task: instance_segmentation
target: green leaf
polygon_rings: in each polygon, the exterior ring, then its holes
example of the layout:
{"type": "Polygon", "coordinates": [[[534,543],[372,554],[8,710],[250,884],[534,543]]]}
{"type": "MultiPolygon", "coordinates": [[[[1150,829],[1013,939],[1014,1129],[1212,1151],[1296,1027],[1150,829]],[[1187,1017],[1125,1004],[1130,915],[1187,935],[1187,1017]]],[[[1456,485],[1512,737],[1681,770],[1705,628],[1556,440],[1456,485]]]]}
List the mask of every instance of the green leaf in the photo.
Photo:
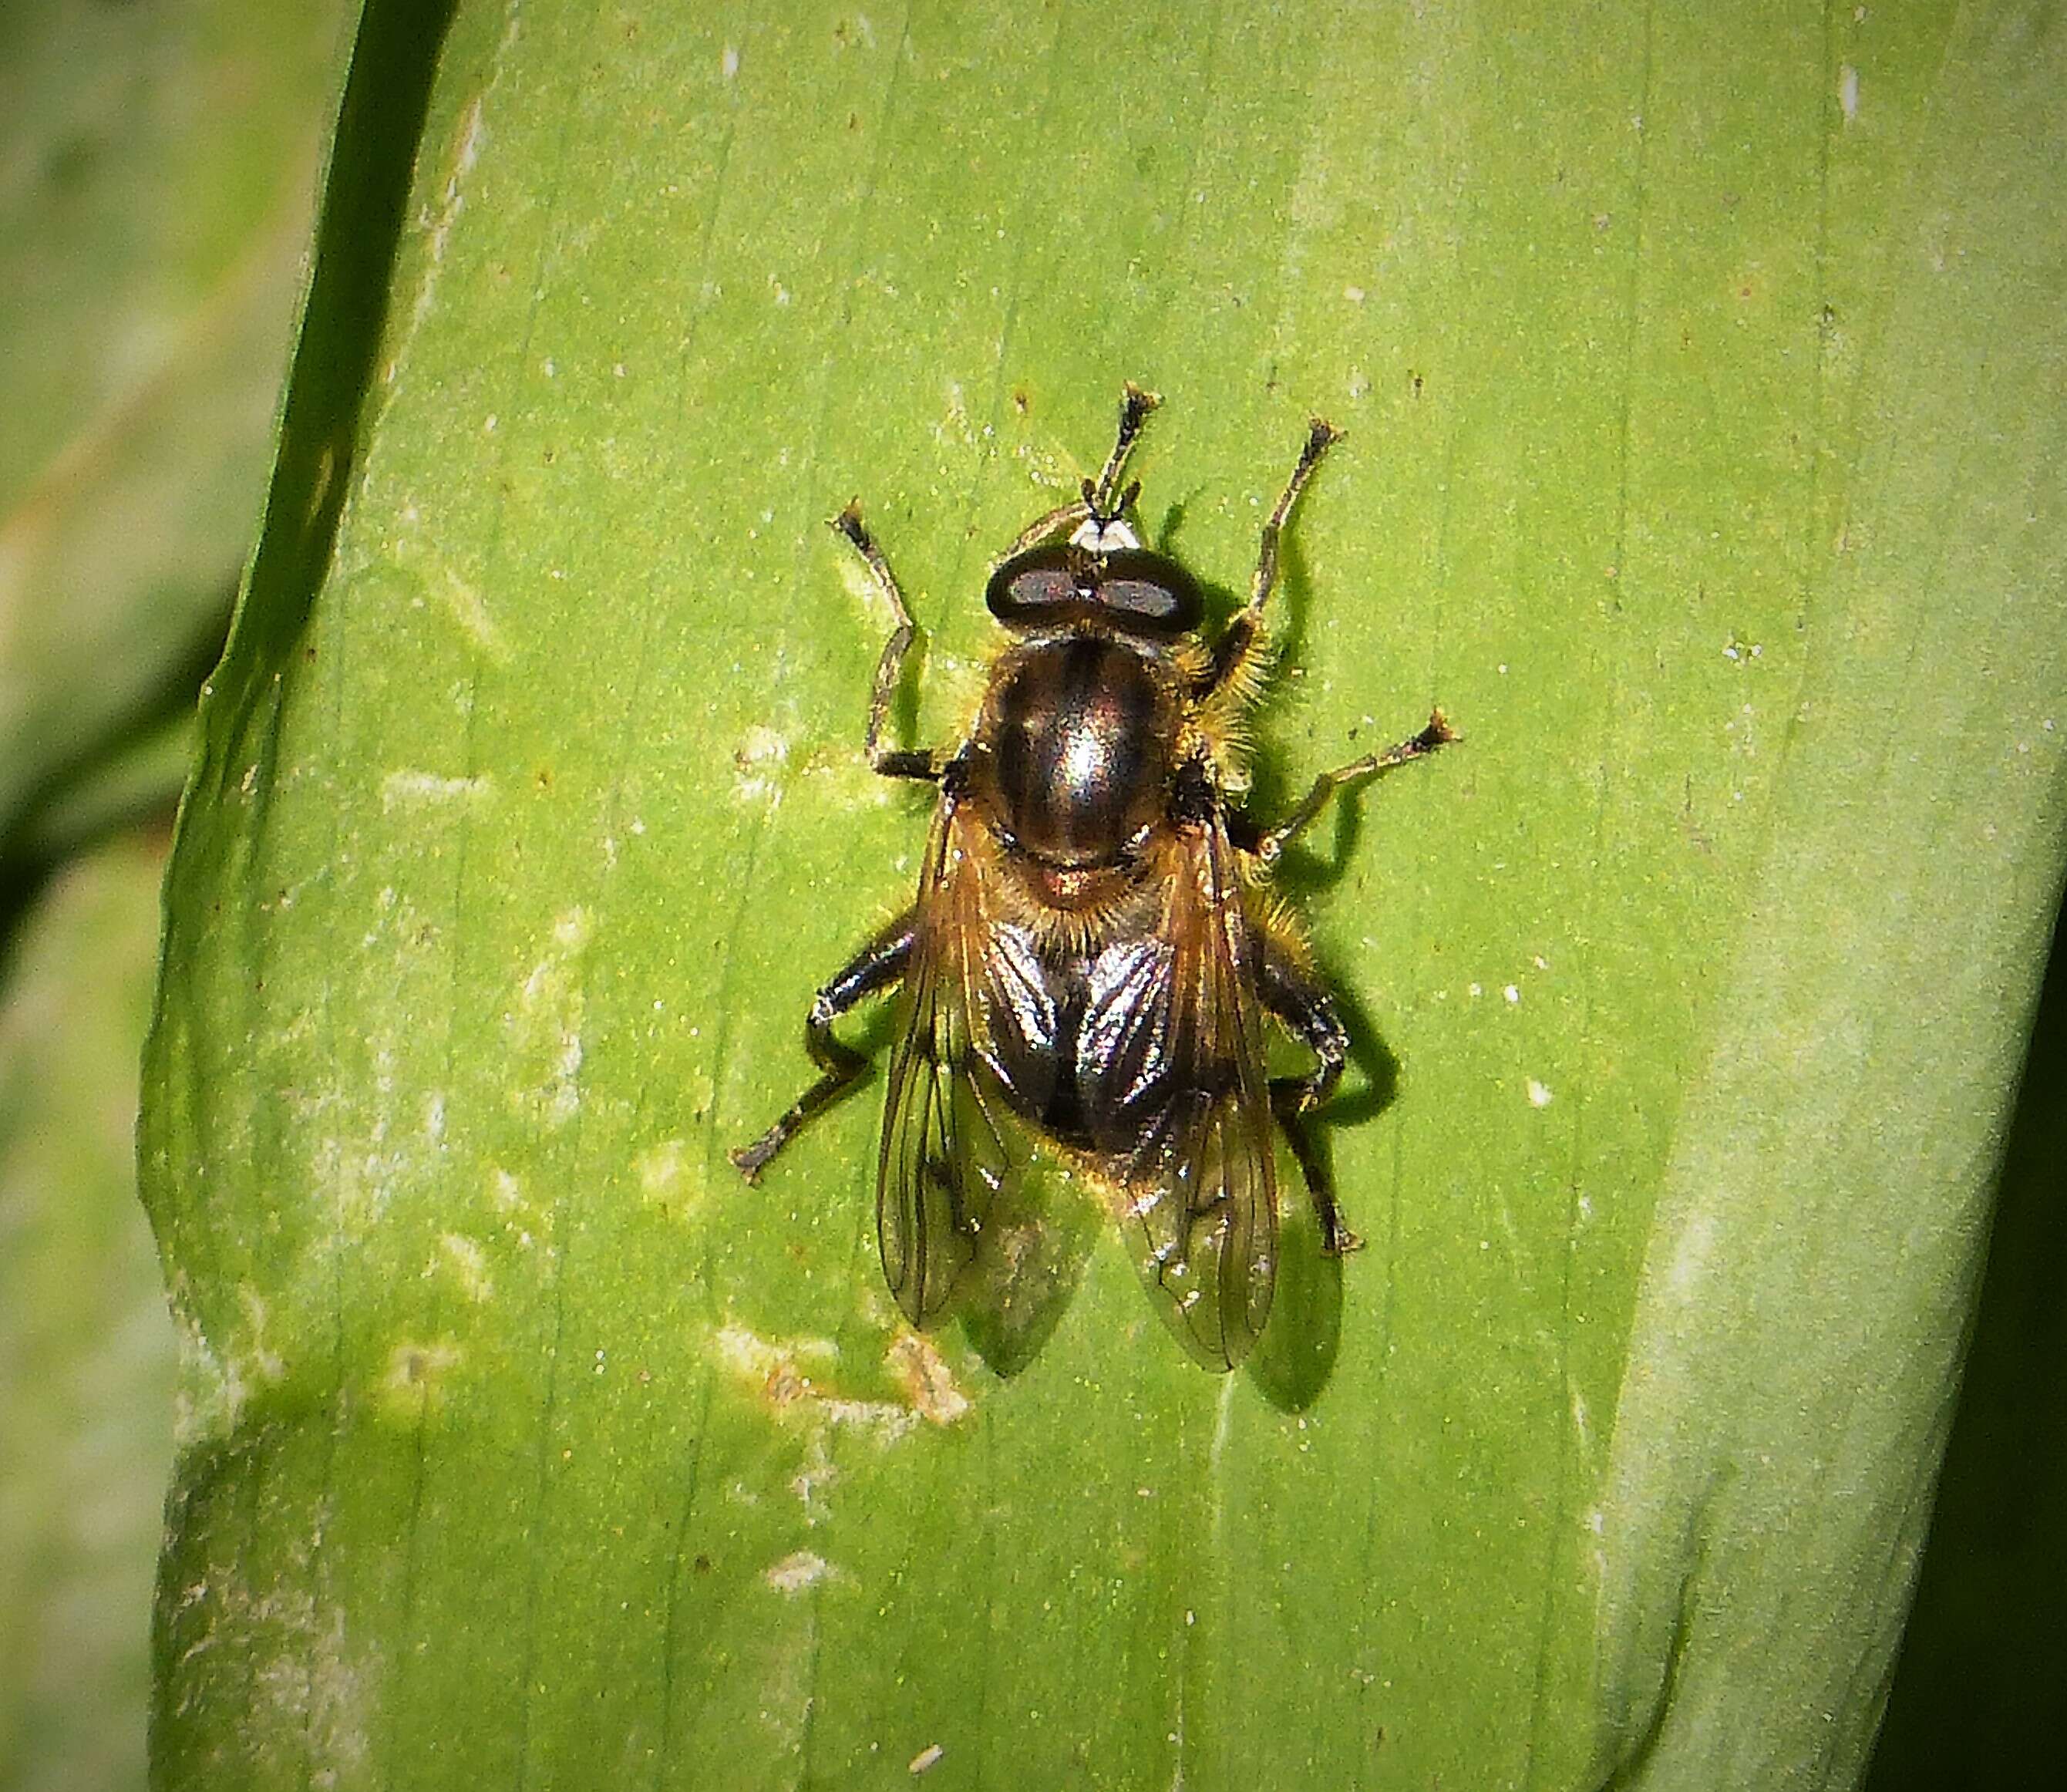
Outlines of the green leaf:
{"type": "Polygon", "coordinates": [[[139,8],[91,0],[26,0],[0,13],[0,842],[25,801],[128,729],[140,711],[192,700],[256,523],[316,175],[316,143],[343,7],[339,0],[297,0],[257,9],[229,0],[167,0],[139,8]]]}
{"type": "Polygon", "coordinates": [[[2064,43],[2033,6],[1710,21],[1624,11],[1309,9],[968,6],[932,12],[507,10],[460,0],[449,16],[375,3],[363,21],[273,495],[179,835],[142,1143],[185,1344],[189,1409],[162,1586],[155,1750],[161,1784],[725,1784],[1334,1785],[1850,1784],[1869,1745],[1949,1411],[1994,1169],[2062,872],[2062,225],[2064,43]],[[886,614],[821,521],[859,492],[926,636],[900,738],[952,740],[997,640],[978,595],[989,557],[1103,455],[1125,376],[1165,395],[1138,462],[1147,521],[1231,606],[1311,410],[1348,429],[1293,523],[1257,808],[1445,705],[1466,742],[1346,804],[1289,871],[1357,1043],[1330,1152],[1364,1252],[1326,1265],[1294,1196],[1277,1320],[1253,1371],[1201,1374],[1149,1312],[1109,1227],[1057,1228],[1053,1333],[903,1330],[874,1262],[871,1099],[839,1107],[748,1190],[725,1162],[806,1080],[799,1023],[813,988],[911,896],[924,808],[866,773],[858,735],[886,614]]]}
{"type": "Polygon", "coordinates": [[[174,1343],[148,1229],[134,1197],[135,1054],[146,1026],[154,975],[163,843],[126,840],[69,868],[46,892],[10,948],[9,994],[0,1010],[0,1787],[108,1792],[144,1784],[149,1598],[164,1482],[171,1465],[174,1343]]]}

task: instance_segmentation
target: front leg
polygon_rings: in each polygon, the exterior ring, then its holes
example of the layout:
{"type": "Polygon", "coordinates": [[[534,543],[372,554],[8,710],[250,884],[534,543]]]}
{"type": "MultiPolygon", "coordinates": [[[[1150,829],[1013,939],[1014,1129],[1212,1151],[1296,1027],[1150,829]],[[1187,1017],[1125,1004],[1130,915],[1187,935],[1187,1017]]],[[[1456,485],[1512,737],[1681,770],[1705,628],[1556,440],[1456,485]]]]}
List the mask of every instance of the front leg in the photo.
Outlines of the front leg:
{"type": "Polygon", "coordinates": [[[1215,644],[1210,664],[1194,693],[1202,700],[1227,691],[1245,697],[1253,694],[1260,680],[1265,639],[1264,607],[1277,581],[1280,538],[1294,503],[1324,453],[1342,434],[1321,418],[1310,419],[1309,435],[1291,475],[1263,529],[1250,599],[1215,644]]]}
{"type": "Polygon", "coordinates": [[[730,1150],[727,1155],[749,1184],[790,1139],[866,1072],[867,1058],[839,1041],[833,1030],[833,1021],[865,998],[893,988],[907,974],[915,939],[915,914],[909,911],[879,935],[816,994],[806,1021],[806,1049],[823,1074],[766,1132],[750,1144],[730,1150]]]}
{"type": "Polygon", "coordinates": [[[929,750],[888,750],[881,745],[881,731],[895,690],[904,657],[916,634],[899,587],[887,561],[863,522],[857,501],[851,502],[829,524],[862,555],[878,587],[891,609],[895,626],[882,651],[875,677],[865,735],[865,752],[873,770],[887,777],[936,781],[940,774],[937,756],[929,750]]]}

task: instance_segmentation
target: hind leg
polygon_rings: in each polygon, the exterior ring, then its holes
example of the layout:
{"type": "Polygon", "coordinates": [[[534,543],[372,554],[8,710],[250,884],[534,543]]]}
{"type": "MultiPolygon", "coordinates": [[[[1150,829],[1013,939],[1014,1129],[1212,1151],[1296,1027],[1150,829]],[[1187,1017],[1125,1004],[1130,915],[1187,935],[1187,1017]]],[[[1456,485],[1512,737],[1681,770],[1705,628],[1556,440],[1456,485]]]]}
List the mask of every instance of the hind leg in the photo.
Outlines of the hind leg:
{"type": "Polygon", "coordinates": [[[1361,1247],[1362,1240],[1346,1225],[1335,1197],[1333,1176],[1311,1131],[1311,1116],[1331,1096],[1346,1063],[1348,1038],[1327,991],[1285,942],[1265,934],[1259,985],[1264,1003],[1316,1056],[1316,1068],[1306,1075],[1274,1078],[1269,1085],[1273,1111],[1306,1180],[1326,1254],[1336,1256],[1361,1247]]]}

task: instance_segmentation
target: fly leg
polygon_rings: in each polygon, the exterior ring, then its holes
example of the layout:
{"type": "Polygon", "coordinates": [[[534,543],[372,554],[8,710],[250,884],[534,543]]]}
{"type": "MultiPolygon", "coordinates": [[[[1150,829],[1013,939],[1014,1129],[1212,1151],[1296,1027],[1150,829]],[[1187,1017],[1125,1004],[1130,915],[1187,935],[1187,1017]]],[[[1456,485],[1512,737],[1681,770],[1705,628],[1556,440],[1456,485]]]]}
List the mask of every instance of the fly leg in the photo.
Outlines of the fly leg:
{"type": "Polygon", "coordinates": [[[1304,1177],[1319,1225],[1323,1253],[1337,1256],[1361,1247],[1362,1240],[1346,1225],[1335,1199],[1332,1173],[1310,1131],[1310,1115],[1329,1099],[1339,1080],[1347,1057],[1348,1037],[1326,991],[1282,942],[1265,934],[1261,958],[1260,993],[1267,1008],[1314,1052],[1319,1063],[1309,1075],[1273,1078],[1269,1086],[1273,1111],[1304,1177]]]}
{"type": "Polygon", "coordinates": [[[1224,690],[1252,694],[1258,677],[1265,636],[1264,605],[1277,581],[1279,539],[1292,508],[1322,456],[1342,433],[1320,417],[1310,419],[1309,435],[1288,482],[1263,529],[1250,599],[1215,644],[1211,661],[1194,694],[1203,699],[1224,690]]]}
{"type": "Polygon", "coordinates": [[[1119,479],[1147,416],[1162,403],[1159,396],[1128,381],[1124,385],[1115,443],[1097,480],[1082,480],[1079,498],[1042,516],[1021,531],[1001,557],[1001,562],[1057,536],[1093,518],[1111,522],[1131,506],[1139,489],[1137,482],[1119,494],[1119,479]]]}
{"type": "Polygon", "coordinates": [[[874,680],[865,736],[865,752],[872,768],[883,776],[936,782],[940,774],[937,756],[930,750],[891,750],[881,745],[883,727],[896,688],[904,657],[916,633],[899,589],[886,559],[863,522],[857,500],[850,502],[829,524],[860,554],[892,612],[895,626],[880,654],[874,680]]]}
{"type": "Polygon", "coordinates": [[[749,1184],[792,1136],[865,1073],[869,1062],[864,1054],[842,1042],[834,1033],[833,1021],[863,1000],[891,988],[906,975],[914,944],[914,916],[908,912],[878,936],[815,995],[806,1021],[806,1046],[822,1074],[785,1113],[754,1142],[728,1152],[731,1160],[749,1184]]]}
{"type": "Polygon", "coordinates": [[[1421,731],[1381,753],[1371,754],[1320,775],[1304,799],[1283,822],[1258,834],[1253,849],[1267,865],[1275,863],[1286,843],[1318,816],[1334,790],[1343,785],[1358,782],[1430,754],[1457,738],[1440,709],[1433,709],[1429,721],[1421,731]]]}

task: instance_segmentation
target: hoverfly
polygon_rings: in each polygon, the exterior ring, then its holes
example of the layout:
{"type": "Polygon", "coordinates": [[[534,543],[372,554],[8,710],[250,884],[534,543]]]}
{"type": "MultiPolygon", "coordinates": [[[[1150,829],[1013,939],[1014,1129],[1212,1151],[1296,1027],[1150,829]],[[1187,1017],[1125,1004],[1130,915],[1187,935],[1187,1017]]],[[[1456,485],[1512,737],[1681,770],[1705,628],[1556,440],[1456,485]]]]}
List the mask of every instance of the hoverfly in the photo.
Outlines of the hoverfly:
{"type": "Polygon", "coordinates": [[[878,1241],[890,1290],[915,1324],[936,1319],[973,1259],[988,1212],[1027,1156],[1028,1131],[1046,1137],[1116,1195],[1146,1285],[1179,1339],[1209,1369],[1230,1369],[1245,1357],[1267,1320],[1277,1257],[1273,1119],[1304,1174],[1326,1252],[1355,1248],[1306,1124],[1342,1073],[1347,1037],[1291,918],[1265,885],[1269,868],[1338,786],[1430,754],[1454,738],[1440,709],[1418,734],[1322,776],[1286,819],[1265,828],[1242,808],[1241,725],[1264,678],[1265,603],[1277,580],[1280,534],[1300,493],[1338,433],[1317,417],[1264,530],[1248,603],[1208,644],[1199,586],[1176,559],[1146,547],[1129,521],[1140,486],[1121,483],[1129,453],[1157,396],[1128,384],[1115,442],[1098,478],[1021,532],[989,577],[987,607],[1014,637],[995,661],[973,731],[952,751],[887,747],[883,726],[915,628],[887,561],[851,503],[831,523],[861,557],[896,620],[875,669],[864,749],[876,772],[938,786],[916,900],[816,994],[805,1041],[821,1076],[758,1140],[729,1154],[749,1182],[802,1126],[863,1074],[868,1061],[835,1035],[834,1020],[864,999],[904,985],[904,1023],[891,1062],[878,1172],[878,1241]],[[1267,1019],[1281,1024],[1318,1061],[1308,1075],[1271,1079],[1265,1067],[1267,1019]]]}

